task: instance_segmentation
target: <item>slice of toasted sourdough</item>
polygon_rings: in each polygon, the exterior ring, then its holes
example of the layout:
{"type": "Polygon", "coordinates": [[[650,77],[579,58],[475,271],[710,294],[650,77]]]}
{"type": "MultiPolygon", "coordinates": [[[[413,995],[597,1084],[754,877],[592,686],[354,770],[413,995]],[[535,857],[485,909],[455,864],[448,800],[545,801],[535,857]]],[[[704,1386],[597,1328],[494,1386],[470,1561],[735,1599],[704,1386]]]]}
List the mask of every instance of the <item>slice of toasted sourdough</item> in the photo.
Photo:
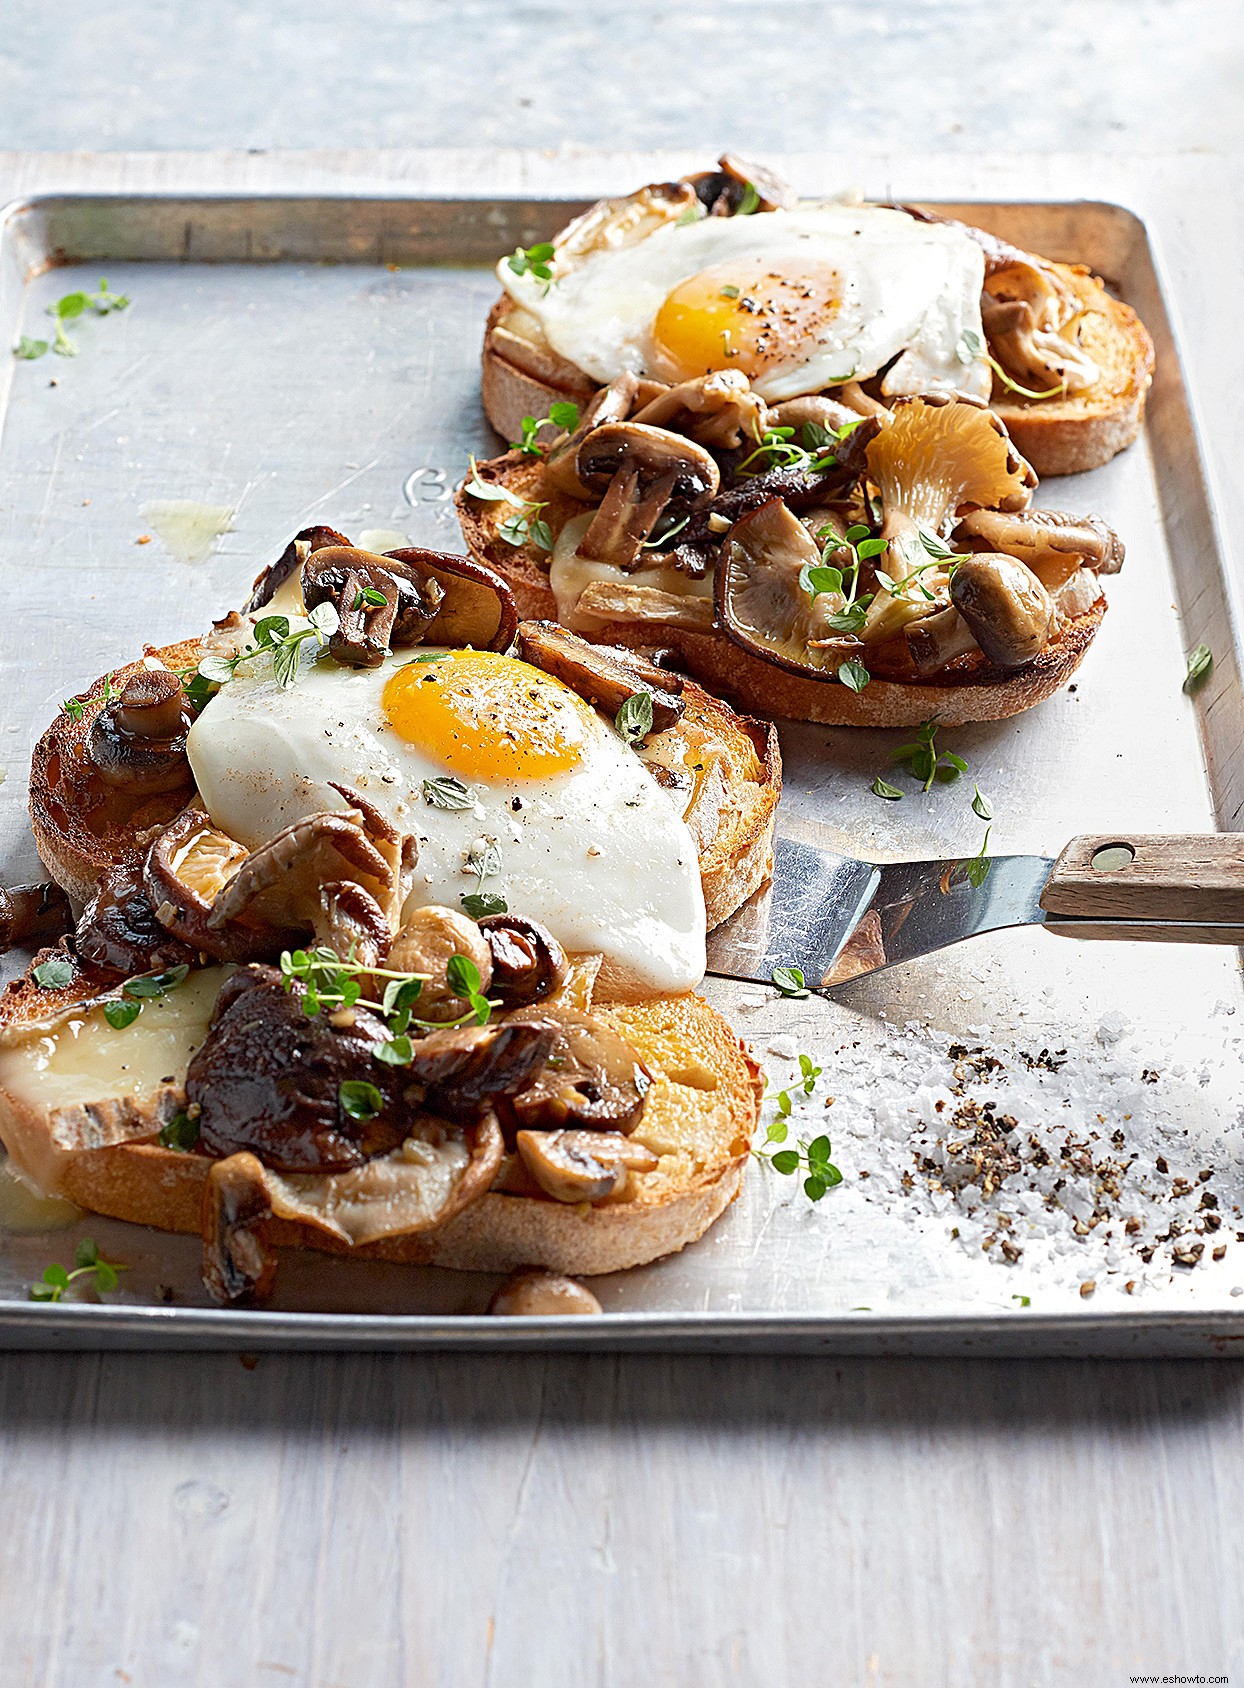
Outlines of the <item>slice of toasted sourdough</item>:
{"type": "MultiPolygon", "coordinates": [[[[351,1244],[302,1222],[275,1218],[264,1223],[264,1238],[277,1246],[306,1247],[355,1257],[500,1272],[527,1264],[575,1274],[604,1274],[652,1261],[698,1239],[738,1193],[759,1108],[759,1069],[727,1022],[701,997],[688,994],[624,1005],[592,1004],[592,1014],[625,1036],[654,1077],[640,1124],[631,1136],[658,1157],[654,1171],[630,1173],[620,1199],[572,1206],[544,1197],[488,1192],[438,1227],[351,1244]]],[[[27,977],[0,995],[0,1135],[16,1169],[42,1190],[100,1214],[165,1230],[199,1233],[210,1157],[161,1147],[158,1132],[185,1105],[184,1080],[191,1053],[202,1043],[219,988],[229,969],[198,969],[171,995],[148,1002],[139,1018],[119,1032],[108,1026],[98,997],[73,1011],[89,984],[48,992],[27,977]]]]}
{"type": "MultiPolygon", "coordinates": [[[[1056,272],[1082,303],[1078,345],[1098,366],[1102,377],[1094,387],[1070,397],[1033,399],[1018,395],[995,375],[990,405],[1005,423],[1016,447],[1041,478],[1076,473],[1101,466],[1138,438],[1155,362],[1152,339],[1132,307],[1110,295],[1103,282],[1083,266],[1050,263],[1047,267],[1056,272]]],[[[518,440],[525,417],[546,418],[553,402],[570,400],[582,406],[600,386],[550,349],[530,316],[504,294],[493,306],[487,320],[481,360],[481,393],[486,417],[506,442],[518,440]]]]}
{"type": "MultiPolygon", "coordinates": [[[[680,775],[690,789],[685,818],[698,848],[708,924],[712,929],[734,913],[771,876],[776,808],[781,788],[781,766],[776,734],[771,724],[742,717],[699,686],[691,684],[684,689],[685,712],[674,726],[647,739],[644,757],[680,775]]],[[[185,792],[157,795],[137,804],[122,795],[115,803],[98,789],[86,749],[91,726],[110,689],[112,696],[145,661],[154,660],[174,669],[192,670],[205,652],[204,641],[191,640],[159,649],[148,647],[144,658],[119,668],[81,695],[84,705],[76,717],[62,710],[39,740],[32,758],[29,804],[38,851],[52,876],[78,904],[88,901],[104,871],[117,863],[140,860],[152,840],[185,805],[185,792]]]]}
{"type": "MultiPolygon", "coordinates": [[[[1107,604],[1103,594],[1082,614],[1066,620],[1037,656],[1018,670],[998,668],[979,653],[956,661],[932,681],[895,681],[874,677],[859,694],[828,678],[804,678],[737,645],[715,621],[711,598],[636,591],[625,584],[591,586],[578,607],[559,605],[550,585],[548,554],[529,542],[516,547],[500,535],[509,504],[475,499],[462,489],[456,494],[459,519],[469,550],[507,580],[523,618],[559,618],[587,638],[613,645],[669,652],[673,664],[741,711],[832,725],[881,728],[917,725],[935,716],[946,727],[1002,719],[1033,707],[1058,691],[1074,674],[1099,629],[1107,604]]],[[[542,512],[554,535],[585,507],[577,500],[543,487],[541,463],[515,451],[476,468],[480,481],[505,487],[521,499],[546,501],[542,512]]]]}
{"type": "Polygon", "coordinates": [[[1101,466],[1139,437],[1154,366],[1154,348],[1150,335],[1132,307],[1108,294],[1103,282],[1083,266],[1050,264],[1081,303],[1078,347],[1097,364],[1102,379],[1093,387],[1074,396],[1031,399],[1009,390],[995,373],[991,407],[1002,419],[1016,448],[1042,477],[1074,474],[1101,466]]]}

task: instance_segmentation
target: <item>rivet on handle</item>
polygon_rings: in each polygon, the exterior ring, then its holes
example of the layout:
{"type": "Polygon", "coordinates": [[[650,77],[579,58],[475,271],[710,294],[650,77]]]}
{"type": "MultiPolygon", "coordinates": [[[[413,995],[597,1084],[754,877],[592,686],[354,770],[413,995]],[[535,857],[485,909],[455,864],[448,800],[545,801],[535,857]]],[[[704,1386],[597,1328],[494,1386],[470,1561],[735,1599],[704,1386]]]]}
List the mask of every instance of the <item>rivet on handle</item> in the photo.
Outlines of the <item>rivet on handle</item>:
{"type": "Polygon", "coordinates": [[[1114,843],[1098,848],[1092,855],[1090,864],[1093,869],[1099,872],[1113,872],[1129,865],[1135,858],[1135,849],[1128,843],[1114,843]]]}

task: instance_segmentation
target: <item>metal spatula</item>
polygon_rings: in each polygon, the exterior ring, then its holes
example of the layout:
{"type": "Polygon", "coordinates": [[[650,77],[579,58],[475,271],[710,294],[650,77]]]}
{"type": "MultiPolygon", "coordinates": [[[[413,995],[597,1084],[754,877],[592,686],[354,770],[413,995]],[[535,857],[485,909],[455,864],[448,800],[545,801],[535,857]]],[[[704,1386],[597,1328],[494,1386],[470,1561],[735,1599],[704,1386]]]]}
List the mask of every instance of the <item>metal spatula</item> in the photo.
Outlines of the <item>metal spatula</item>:
{"type": "Polygon", "coordinates": [[[1055,934],[1077,937],[1244,944],[1244,835],[1120,835],[1077,837],[1057,857],[1001,856],[878,864],[838,855],[788,836],[776,839],[774,880],[708,939],[708,971],[739,979],[769,982],[776,968],[799,968],[808,987],[824,988],[936,951],[976,934],[1024,924],[1039,924],[1055,934]]]}

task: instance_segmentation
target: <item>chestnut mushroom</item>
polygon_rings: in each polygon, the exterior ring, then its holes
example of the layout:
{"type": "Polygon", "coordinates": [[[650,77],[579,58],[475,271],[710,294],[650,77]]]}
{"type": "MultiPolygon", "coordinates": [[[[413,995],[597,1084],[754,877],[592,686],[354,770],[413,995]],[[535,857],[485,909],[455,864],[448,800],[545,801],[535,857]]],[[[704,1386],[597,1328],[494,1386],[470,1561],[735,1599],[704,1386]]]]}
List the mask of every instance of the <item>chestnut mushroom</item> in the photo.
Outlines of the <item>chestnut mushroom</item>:
{"type": "Polygon", "coordinates": [[[444,594],[436,614],[423,631],[422,644],[454,648],[467,647],[504,651],[513,643],[518,617],[513,596],[504,578],[472,558],[416,548],[402,548],[383,554],[387,562],[400,564],[409,578],[422,583],[426,591],[435,583],[444,594]]]}
{"type": "Polygon", "coordinates": [[[300,571],[307,558],[316,551],[328,547],[350,547],[350,542],[344,535],[326,526],[313,526],[299,532],[276,561],[263,569],[254,581],[251,594],[243,610],[244,614],[251,615],[268,605],[279,590],[300,571]]]}
{"type": "Polygon", "coordinates": [[[0,888],[0,953],[4,953],[14,944],[57,937],[71,929],[73,918],[68,898],[60,885],[50,882],[0,888]]]}
{"type": "Polygon", "coordinates": [[[635,403],[640,384],[638,378],[630,372],[623,372],[595,394],[582,411],[577,428],[553,442],[545,456],[543,464],[543,480],[552,489],[586,501],[594,496],[578,477],[576,459],[579,447],[593,429],[608,423],[627,419],[635,403]]]}
{"type": "Polygon", "coordinates": [[[562,682],[613,720],[629,698],[645,690],[653,700],[653,731],[665,730],[680,719],[686,707],[680,695],[681,679],[642,661],[633,662],[604,646],[592,644],[551,621],[525,621],[518,624],[517,653],[524,660],[562,682]]]}
{"type": "Polygon", "coordinates": [[[414,1044],[411,1063],[403,1070],[407,1081],[406,1096],[418,1099],[430,1111],[450,1120],[471,1121],[505,1097],[513,1103],[534,1083],[541,1079],[546,1061],[557,1052],[560,1029],[548,1019],[510,1017],[484,1026],[454,1027],[428,1033],[414,1044]]]}
{"type": "Polygon", "coordinates": [[[481,993],[488,996],[492,981],[492,952],[478,926],[465,913],[446,907],[429,903],[406,916],[389,951],[388,966],[391,970],[426,975],[416,1004],[419,1019],[433,1021],[458,1019],[464,1011],[464,999],[454,991],[448,979],[449,963],[455,955],[471,960],[479,972],[481,993]]]}
{"type": "Polygon", "coordinates": [[[650,1172],[658,1166],[658,1157],[649,1148],[619,1133],[571,1129],[546,1131],[519,1130],[514,1141],[523,1165],[541,1189],[555,1200],[568,1203],[593,1202],[615,1194],[624,1186],[629,1171],[650,1172]]]}
{"type": "Polygon", "coordinates": [[[974,634],[985,655],[998,666],[1006,669],[1020,667],[1038,654],[1048,637],[1054,612],[1049,594],[1032,570],[1016,558],[998,553],[978,553],[967,556],[957,565],[949,586],[952,603],[974,634]]]}
{"type": "Polygon", "coordinates": [[[567,1316],[598,1316],[602,1314],[601,1304],[591,1291],[567,1276],[540,1268],[523,1268],[513,1273],[498,1289],[489,1302],[488,1313],[495,1316],[522,1317],[567,1316]]]}
{"type": "Polygon", "coordinates": [[[221,1306],[243,1306],[268,1299],[274,1289],[277,1266],[276,1250],[262,1238],[261,1226],[272,1217],[263,1166],[253,1154],[238,1152],[216,1162],[209,1170],[202,1207],[203,1281],[211,1297],[221,1306]]]}
{"type": "Polygon", "coordinates": [[[109,701],[95,716],[88,737],[88,754],[103,781],[139,796],[171,792],[193,784],[186,752],[186,737],[191,720],[180,678],[164,667],[144,667],[134,671],[124,683],[119,696],[109,701]]]}
{"type": "Polygon", "coordinates": [[[968,545],[979,540],[985,550],[1010,554],[1028,565],[1049,591],[1059,588],[1083,566],[1099,574],[1118,573],[1125,557],[1124,545],[1116,533],[1097,515],[1080,516],[1041,508],[1012,513],[993,510],[974,510],[965,515],[955,531],[954,540],[968,545]]]}
{"type": "Polygon", "coordinates": [[[144,888],[142,863],[120,862],[105,871],[75,928],[74,946],[80,956],[93,965],[127,977],[144,972],[194,962],[196,953],[160,923],[144,888]]]}
{"type": "Polygon", "coordinates": [[[686,178],[710,216],[734,216],[745,203],[748,187],[752,188],[756,196],[755,211],[766,212],[793,208],[797,201],[793,191],[783,179],[766,167],[727,153],[720,157],[717,170],[686,178]]]}
{"type": "Polygon", "coordinates": [[[524,1024],[542,1027],[552,1035],[545,1063],[523,1090],[510,1098],[509,1106],[519,1128],[587,1127],[592,1129],[630,1132],[639,1122],[653,1077],[636,1053],[620,1034],[587,1013],[563,1007],[535,1006],[513,1012],[504,1023],[511,1028],[524,1024]]]}
{"type": "Polygon", "coordinates": [[[490,989],[506,1009],[514,1009],[544,1000],[560,987],[567,975],[568,963],[563,948],[542,923],[507,913],[485,917],[479,922],[478,931],[484,938],[489,954],[490,989]]]}
{"type": "Polygon", "coordinates": [[[324,602],[331,602],[338,613],[338,627],[329,640],[329,654],[341,663],[361,667],[380,667],[391,648],[420,644],[444,602],[446,592],[434,575],[420,576],[390,558],[353,547],[325,547],[311,554],[302,567],[302,596],[308,612],[324,602]]]}
{"type": "Polygon", "coordinates": [[[706,449],[675,433],[634,422],[617,422],[594,429],[579,448],[575,466],[581,482],[602,501],[579,544],[577,553],[584,558],[608,562],[628,571],[640,567],[643,548],[657,522],[674,498],[692,507],[713,497],[721,484],[717,464],[706,449]]]}

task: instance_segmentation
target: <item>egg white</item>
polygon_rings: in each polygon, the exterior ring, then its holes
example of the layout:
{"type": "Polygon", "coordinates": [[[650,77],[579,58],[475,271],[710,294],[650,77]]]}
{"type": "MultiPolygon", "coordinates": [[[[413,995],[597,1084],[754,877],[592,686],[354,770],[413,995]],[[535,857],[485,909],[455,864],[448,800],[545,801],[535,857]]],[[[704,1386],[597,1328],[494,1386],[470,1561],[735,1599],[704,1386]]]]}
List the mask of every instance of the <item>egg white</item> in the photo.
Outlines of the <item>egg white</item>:
{"type": "Polygon", "coordinates": [[[764,399],[776,402],[854,378],[866,380],[897,358],[882,384],[887,395],[951,390],[988,398],[989,370],[982,360],[959,355],[965,331],[981,337],[980,297],[985,261],[979,244],[958,227],[920,222],[904,213],[879,207],[826,204],[745,217],[707,218],[681,227],[667,223],[629,246],[595,252],[550,287],[529,274],[518,276],[503,262],[496,273],[510,295],[539,322],[552,347],[595,379],[606,383],[625,371],[652,376],[651,330],[660,305],[680,282],[723,263],[760,259],[796,279],[809,263],[832,267],[843,279],[842,300],[814,349],[766,371],[751,384],[764,399]]]}
{"type": "MultiPolygon", "coordinates": [[[[465,780],[474,802],[468,810],[444,810],[423,799],[422,782],[452,772],[433,752],[406,742],[388,723],[380,700],[387,680],[412,655],[399,651],[377,669],[349,669],[326,658],[303,670],[295,687],[281,689],[264,662],[226,684],[204,709],[189,733],[188,753],[198,790],[215,825],[253,850],[299,817],[347,806],[329,782],[354,786],[401,830],[418,838],[416,878],[407,909],[435,902],[457,908],[461,894],[477,889],[476,876],[464,869],[467,855],[480,838],[496,840],[502,869],[482,886],[505,897],[509,911],[542,921],[570,953],[603,953],[610,991],[638,995],[687,990],[697,985],[705,970],[705,912],[696,845],[670,794],[655,783],[635,754],[598,715],[578,766],[540,779],[465,780]]],[[[516,661],[516,675],[532,671],[516,661]]]]}

